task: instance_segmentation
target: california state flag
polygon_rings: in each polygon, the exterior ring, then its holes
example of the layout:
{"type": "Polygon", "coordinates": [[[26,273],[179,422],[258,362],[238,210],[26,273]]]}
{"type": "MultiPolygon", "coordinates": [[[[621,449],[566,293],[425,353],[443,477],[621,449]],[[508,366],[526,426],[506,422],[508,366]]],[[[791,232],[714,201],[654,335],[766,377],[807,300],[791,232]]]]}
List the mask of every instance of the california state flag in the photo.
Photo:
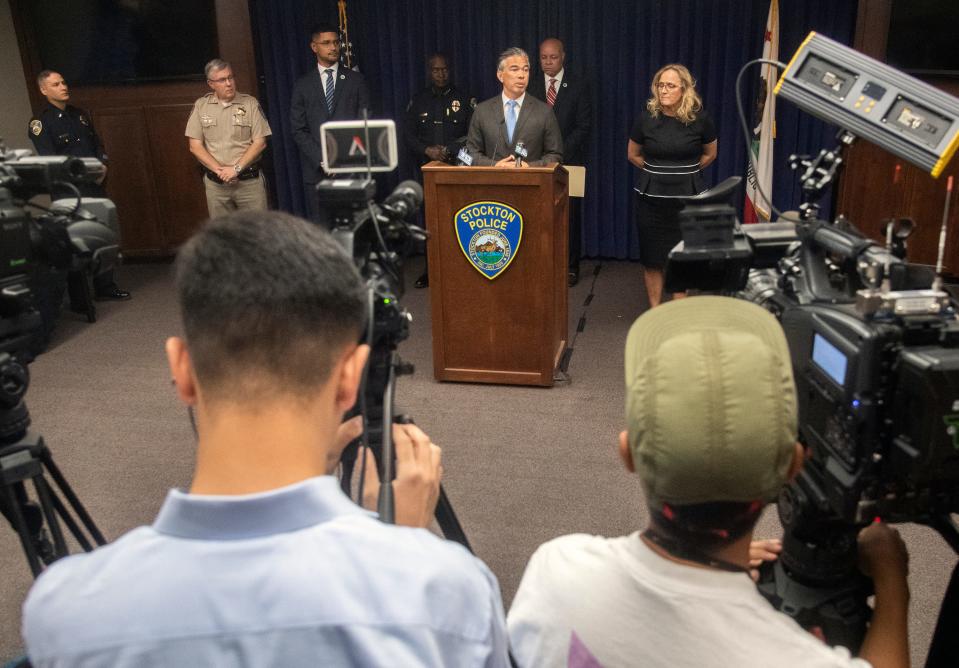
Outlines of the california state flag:
{"type": "MultiPolygon", "coordinates": [[[[744,222],[751,223],[770,220],[770,204],[759,192],[760,187],[768,198],[772,199],[773,163],[773,144],[775,136],[775,97],[773,91],[777,77],[777,69],[773,66],[764,64],[756,101],[753,125],[753,137],[750,149],[754,157],[756,168],[754,172],[751,162],[747,165],[746,198],[744,209],[744,222]]],[[[771,0],[765,32],[762,59],[778,60],[779,42],[779,23],[778,0],[771,0]]]]}

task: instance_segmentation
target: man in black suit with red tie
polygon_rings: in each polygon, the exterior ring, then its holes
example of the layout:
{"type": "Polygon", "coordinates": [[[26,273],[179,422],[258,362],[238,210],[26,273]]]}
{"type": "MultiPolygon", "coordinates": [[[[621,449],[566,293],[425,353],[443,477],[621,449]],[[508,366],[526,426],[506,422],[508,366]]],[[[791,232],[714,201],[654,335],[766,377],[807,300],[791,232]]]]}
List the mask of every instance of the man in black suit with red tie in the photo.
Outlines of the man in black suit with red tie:
{"type": "MultiPolygon", "coordinates": [[[[548,38],[542,42],[539,48],[539,57],[542,74],[531,78],[527,92],[551,105],[559,125],[563,140],[563,163],[571,165],[585,165],[586,147],[590,134],[592,121],[592,105],[590,88],[587,79],[569,74],[564,68],[565,52],[563,43],[558,38],[548,38]]],[[[579,279],[579,263],[581,248],[581,198],[570,198],[569,231],[569,286],[575,285],[579,279]]]]}
{"type": "Polygon", "coordinates": [[[354,120],[362,118],[362,111],[369,108],[369,92],[364,76],[339,64],[340,42],[337,29],[330,25],[319,25],[311,33],[311,48],[316,56],[317,67],[300,78],[294,86],[291,103],[291,118],[293,137],[300,151],[301,165],[310,219],[316,220],[318,216],[318,206],[314,185],[326,175],[322,165],[321,124],[331,120],[354,120]]]}

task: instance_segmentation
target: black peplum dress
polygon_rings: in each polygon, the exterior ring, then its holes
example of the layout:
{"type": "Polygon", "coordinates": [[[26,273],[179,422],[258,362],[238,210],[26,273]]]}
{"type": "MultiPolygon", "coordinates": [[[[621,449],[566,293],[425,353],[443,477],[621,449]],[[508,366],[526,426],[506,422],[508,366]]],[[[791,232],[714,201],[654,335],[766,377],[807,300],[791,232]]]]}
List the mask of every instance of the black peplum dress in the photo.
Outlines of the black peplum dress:
{"type": "Polygon", "coordinates": [[[682,239],[677,215],[684,205],[679,198],[697,194],[706,189],[700,174],[699,161],[703,153],[703,145],[712,143],[717,137],[713,122],[704,111],[698,112],[697,118],[688,125],[674,117],[661,114],[654,119],[645,108],[636,121],[630,134],[630,139],[641,145],[645,166],[640,170],[635,189],[637,193],[636,220],[639,236],[641,262],[645,267],[660,269],[664,268],[669,251],[682,239]]]}

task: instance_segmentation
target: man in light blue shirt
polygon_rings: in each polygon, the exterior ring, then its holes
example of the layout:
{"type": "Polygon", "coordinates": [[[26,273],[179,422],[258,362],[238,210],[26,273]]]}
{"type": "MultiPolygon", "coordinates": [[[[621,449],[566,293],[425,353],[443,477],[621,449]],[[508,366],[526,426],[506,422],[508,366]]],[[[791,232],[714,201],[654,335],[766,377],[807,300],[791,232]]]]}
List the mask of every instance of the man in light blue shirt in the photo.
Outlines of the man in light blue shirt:
{"type": "Polygon", "coordinates": [[[171,490],[153,525],[135,529],[107,547],[61,560],[40,576],[25,602],[23,633],[33,666],[235,666],[504,666],[508,664],[501,597],[495,577],[460,545],[444,541],[426,530],[438,497],[441,451],[413,424],[394,428],[397,462],[395,489],[397,525],[386,525],[348,499],[330,474],[344,445],[360,431],[357,421],[341,423],[343,413],[354,404],[369,349],[357,344],[364,321],[365,290],[351,261],[324,230],[279,212],[247,211],[212,221],[182,248],[178,258],[176,280],[185,336],[168,339],[166,350],[179,398],[196,411],[198,446],[195,474],[189,491],[171,490]]]}

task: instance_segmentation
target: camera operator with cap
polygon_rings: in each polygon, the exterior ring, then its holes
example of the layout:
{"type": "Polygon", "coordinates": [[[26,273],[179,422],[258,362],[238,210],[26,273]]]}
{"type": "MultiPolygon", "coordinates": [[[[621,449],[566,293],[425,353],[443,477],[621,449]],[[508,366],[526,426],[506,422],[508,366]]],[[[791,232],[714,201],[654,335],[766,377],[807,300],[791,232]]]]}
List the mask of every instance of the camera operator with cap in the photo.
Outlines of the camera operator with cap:
{"type": "MultiPolygon", "coordinates": [[[[502,604],[495,576],[461,545],[443,540],[427,530],[439,495],[440,451],[415,425],[394,425],[396,477],[393,483],[397,526],[387,525],[346,497],[331,474],[345,445],[360,433],[359,419],[341,423],[344,412],[354,405],[370,348],[357,343],[364,328],[366,291],[354,264],[327,232],[305,221],[276,211],[242,211],[211,221],[179,250],[175,280],[185,336],[169,338],[165,348],[179,399],[196,412],[197,458],[190,490],[171,490],[154,524],[133,530],[106,547],[61,559],[40,576],[24,604],[23,634],[33,666],[506,666],[508,662],[502,604]]],[[[375,498],[376,467],[367,454],[367,492],[375,498]]]]}
{"type": "Polygon", "coordinates": [[[764,600],[749,575],[751,559],[764,556],[765,543],[752,543],[753,531],[763,509],[802,465],[803,449],[796,441],[797,407],[788,346],[776,318],[755,304],[730,298],[702,296],[673,302],[644,313],[631,327],[625,350],[627,430],[620,434],[619,451],[627,470],[638,473],[651,513],[647,529],[617,539],[579,534],[560,537],[541,546],[530,560],[507,619],[513,653],[521,666],[794,666],[799,667],[852,666],[897,667],[909,665],[907,633],[907,552],[897,532],[883,524],[873,524],[859,534],[860,569],[874,580],[875,611],[857,659],[845,648],[828,646],[764,600]]]}

